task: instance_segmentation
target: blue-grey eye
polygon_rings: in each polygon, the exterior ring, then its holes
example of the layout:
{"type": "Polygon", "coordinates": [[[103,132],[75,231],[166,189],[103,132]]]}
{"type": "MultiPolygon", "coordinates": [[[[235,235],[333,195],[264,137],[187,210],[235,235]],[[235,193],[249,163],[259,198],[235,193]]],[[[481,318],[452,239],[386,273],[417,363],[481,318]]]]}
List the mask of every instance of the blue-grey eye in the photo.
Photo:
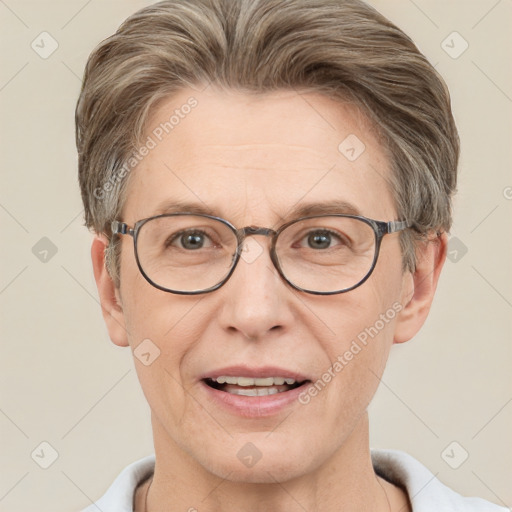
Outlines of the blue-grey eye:
{"type": "Polygon", "coordinates": [[[166,248],[176,246],[179,248],[189,250],[195,250],[214,246],[209,236],[203,230],[181,230],[167,238],[166,248]]]}
{"type": "Polygon", "coordinates": [[[346,241],[341,236],[330,230],[312,230],[303,237],[299,242],[298,246],[318,250],[331,248],[337,245],[346,245],[346,241]]]}
{"type": "Polygon", "coordinates": [[[313,232],[309,234],[307,239],[309,247],[316,249],[324,249],[329,247],[331,243],[332,239],[330,233],[326,232],[320,232],[316,231],[318,232],[313,232]]]}
{"type": "Polygon", "coordinates": [[[183,247],[187,249],[198,249],[203,247],[204,243],[204,236],[201,234],[194,233],[196,234],[185,234],[180,237],[180,241],[183,247]]]}

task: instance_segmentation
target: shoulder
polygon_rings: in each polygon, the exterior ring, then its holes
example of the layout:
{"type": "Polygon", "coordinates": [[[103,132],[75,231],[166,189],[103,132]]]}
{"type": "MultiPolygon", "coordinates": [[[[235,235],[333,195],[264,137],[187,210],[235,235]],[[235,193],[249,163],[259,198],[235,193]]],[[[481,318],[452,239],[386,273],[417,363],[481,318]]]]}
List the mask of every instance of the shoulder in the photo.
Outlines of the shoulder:
{"type": "Polygon", "coordinates": [[[472,497],[465,497],[457,493],[439,481],[434,474],[418,461],[406,453],[395,450],[382,450],[372,449],[371,453],[373,465],[376,473],[392,483],[405,489],[409,497],[413,512],[428,512],[434,510],[438,512],[509,512],[508,508],[499,506],[480,498],[472,497]]]}

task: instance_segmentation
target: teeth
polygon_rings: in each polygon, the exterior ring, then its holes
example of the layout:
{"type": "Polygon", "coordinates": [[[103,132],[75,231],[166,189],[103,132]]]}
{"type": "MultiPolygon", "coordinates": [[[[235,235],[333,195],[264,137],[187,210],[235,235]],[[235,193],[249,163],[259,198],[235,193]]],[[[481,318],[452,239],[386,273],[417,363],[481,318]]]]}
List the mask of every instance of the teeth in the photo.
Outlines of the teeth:
{"type": "MultiPolygon", "coordinates": [[[[225,376],[220,376],[215,379],[211,379],[220,384],[231,384],[240,386],[244,387],[253,386],[258,386],[267,387],[275,385],[282,385],[286,383],[287,385],[291,385],[295,384],[296,380],[289,378],[276,377],[258,378],[241,377],[225,376]]],[[[250,396],[256,396],[255,394],[250,396]]]]}
{"type": "Polygon", "coordinates": [[[274,378],[270,377],[268,378],[258,378],[254,379],[254,385],[259,386],[270,386],[274,385],[274,378]]]}
{"type": "Polygon", "coordinates": [[[231,383],[234,384],[241,386],[253,386],[255,383],[255,379],[251,378],[243,377],[234,377],[232,378],[236,381],[231,383]]]}
{"type": "Polygon", "coordinates": [[[277,388],[261,388],[259,389],[255,388],[249,389],[233,389],[229,391],[232,394],[247,396],[266,396],[276,394],[279,392],[277,388]]]}

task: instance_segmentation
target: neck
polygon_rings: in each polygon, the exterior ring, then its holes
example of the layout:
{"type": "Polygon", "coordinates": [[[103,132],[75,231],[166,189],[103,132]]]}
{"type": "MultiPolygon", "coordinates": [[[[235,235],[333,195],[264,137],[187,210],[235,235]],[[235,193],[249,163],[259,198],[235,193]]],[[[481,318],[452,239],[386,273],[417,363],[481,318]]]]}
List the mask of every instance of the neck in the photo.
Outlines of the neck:
{"type": "Polygon", "coordinates": [[[224,478],[213,474],[201,466],[170,439],[165,430],[156,418],[152,417],[156,459],[154,477],[140,488],[136,496],[135,512],[174,512],[185,510],[207,512],[233,512],[241,510],[287,512],[320,511],[324,512],[351,511],[385,512],[399,510],[406,512],[410,510],[407,496],[403,491],[374,474],[369,448],[368,419],[366,413],[345,443],[320,467],[313,469],[299,477],[289,480],[272,478],[269,483],[249,483],[230,480],[228,474],[224,478]]]}

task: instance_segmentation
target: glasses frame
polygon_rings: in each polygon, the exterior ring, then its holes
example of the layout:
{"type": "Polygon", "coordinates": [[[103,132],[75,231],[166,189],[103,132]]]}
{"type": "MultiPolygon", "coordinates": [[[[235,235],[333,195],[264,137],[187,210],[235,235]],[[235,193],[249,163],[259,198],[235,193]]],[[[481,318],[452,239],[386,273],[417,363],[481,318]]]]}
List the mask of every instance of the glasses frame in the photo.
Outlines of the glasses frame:
{"type": "Polygon", "coordinates": [[[348,292],[362,285],[374,271],[379,256],[382,239],[386,235],[402,231],[412,226],[411,221],[379,221],[362,216],[345,214],[325,214],[302,217],[288,222],[282,225],[276,230],[269,228],[257,226],[248,226],[238,229],[228,221],[222,218],[206,214],[200,214],[189,212],[178,212],[158,215],[139,220],[131,227],[126,223],[116,220],[111,223],[112,235],[130,235],[134,241],[134,252],[137,265],[139,270],[145,279],[154,287],[165,292],[183,295],[195,295],[212,292],[223,286],[229,279],[233,273],[240,259],[244,242],[247,236],[262,235],[271,237],[270,256],[274,266],[283,280],[296,290],[315,295],[332,295],[348,292]],[[137,245],[140,229],[147,223],[154,219],[165,217],[183,216],[186,215],[208,218],[221,222],[233,232],[237,239],[237,248],[229,272],[221,282],[207,289],[192,291],[183,291],[170,289],[157,284],[146,274],[139,260],[137,245]],[[278,236],[289,226],[301,221],[321,217],[339,217],[357,219],[369,225],[373,230],[375,238],[375,252],[371,267],[364,277],[357,283],[349,288],[328,292],[323,292],[301,288],[288,280],[281,268],[275,249],[278,236]]]}

